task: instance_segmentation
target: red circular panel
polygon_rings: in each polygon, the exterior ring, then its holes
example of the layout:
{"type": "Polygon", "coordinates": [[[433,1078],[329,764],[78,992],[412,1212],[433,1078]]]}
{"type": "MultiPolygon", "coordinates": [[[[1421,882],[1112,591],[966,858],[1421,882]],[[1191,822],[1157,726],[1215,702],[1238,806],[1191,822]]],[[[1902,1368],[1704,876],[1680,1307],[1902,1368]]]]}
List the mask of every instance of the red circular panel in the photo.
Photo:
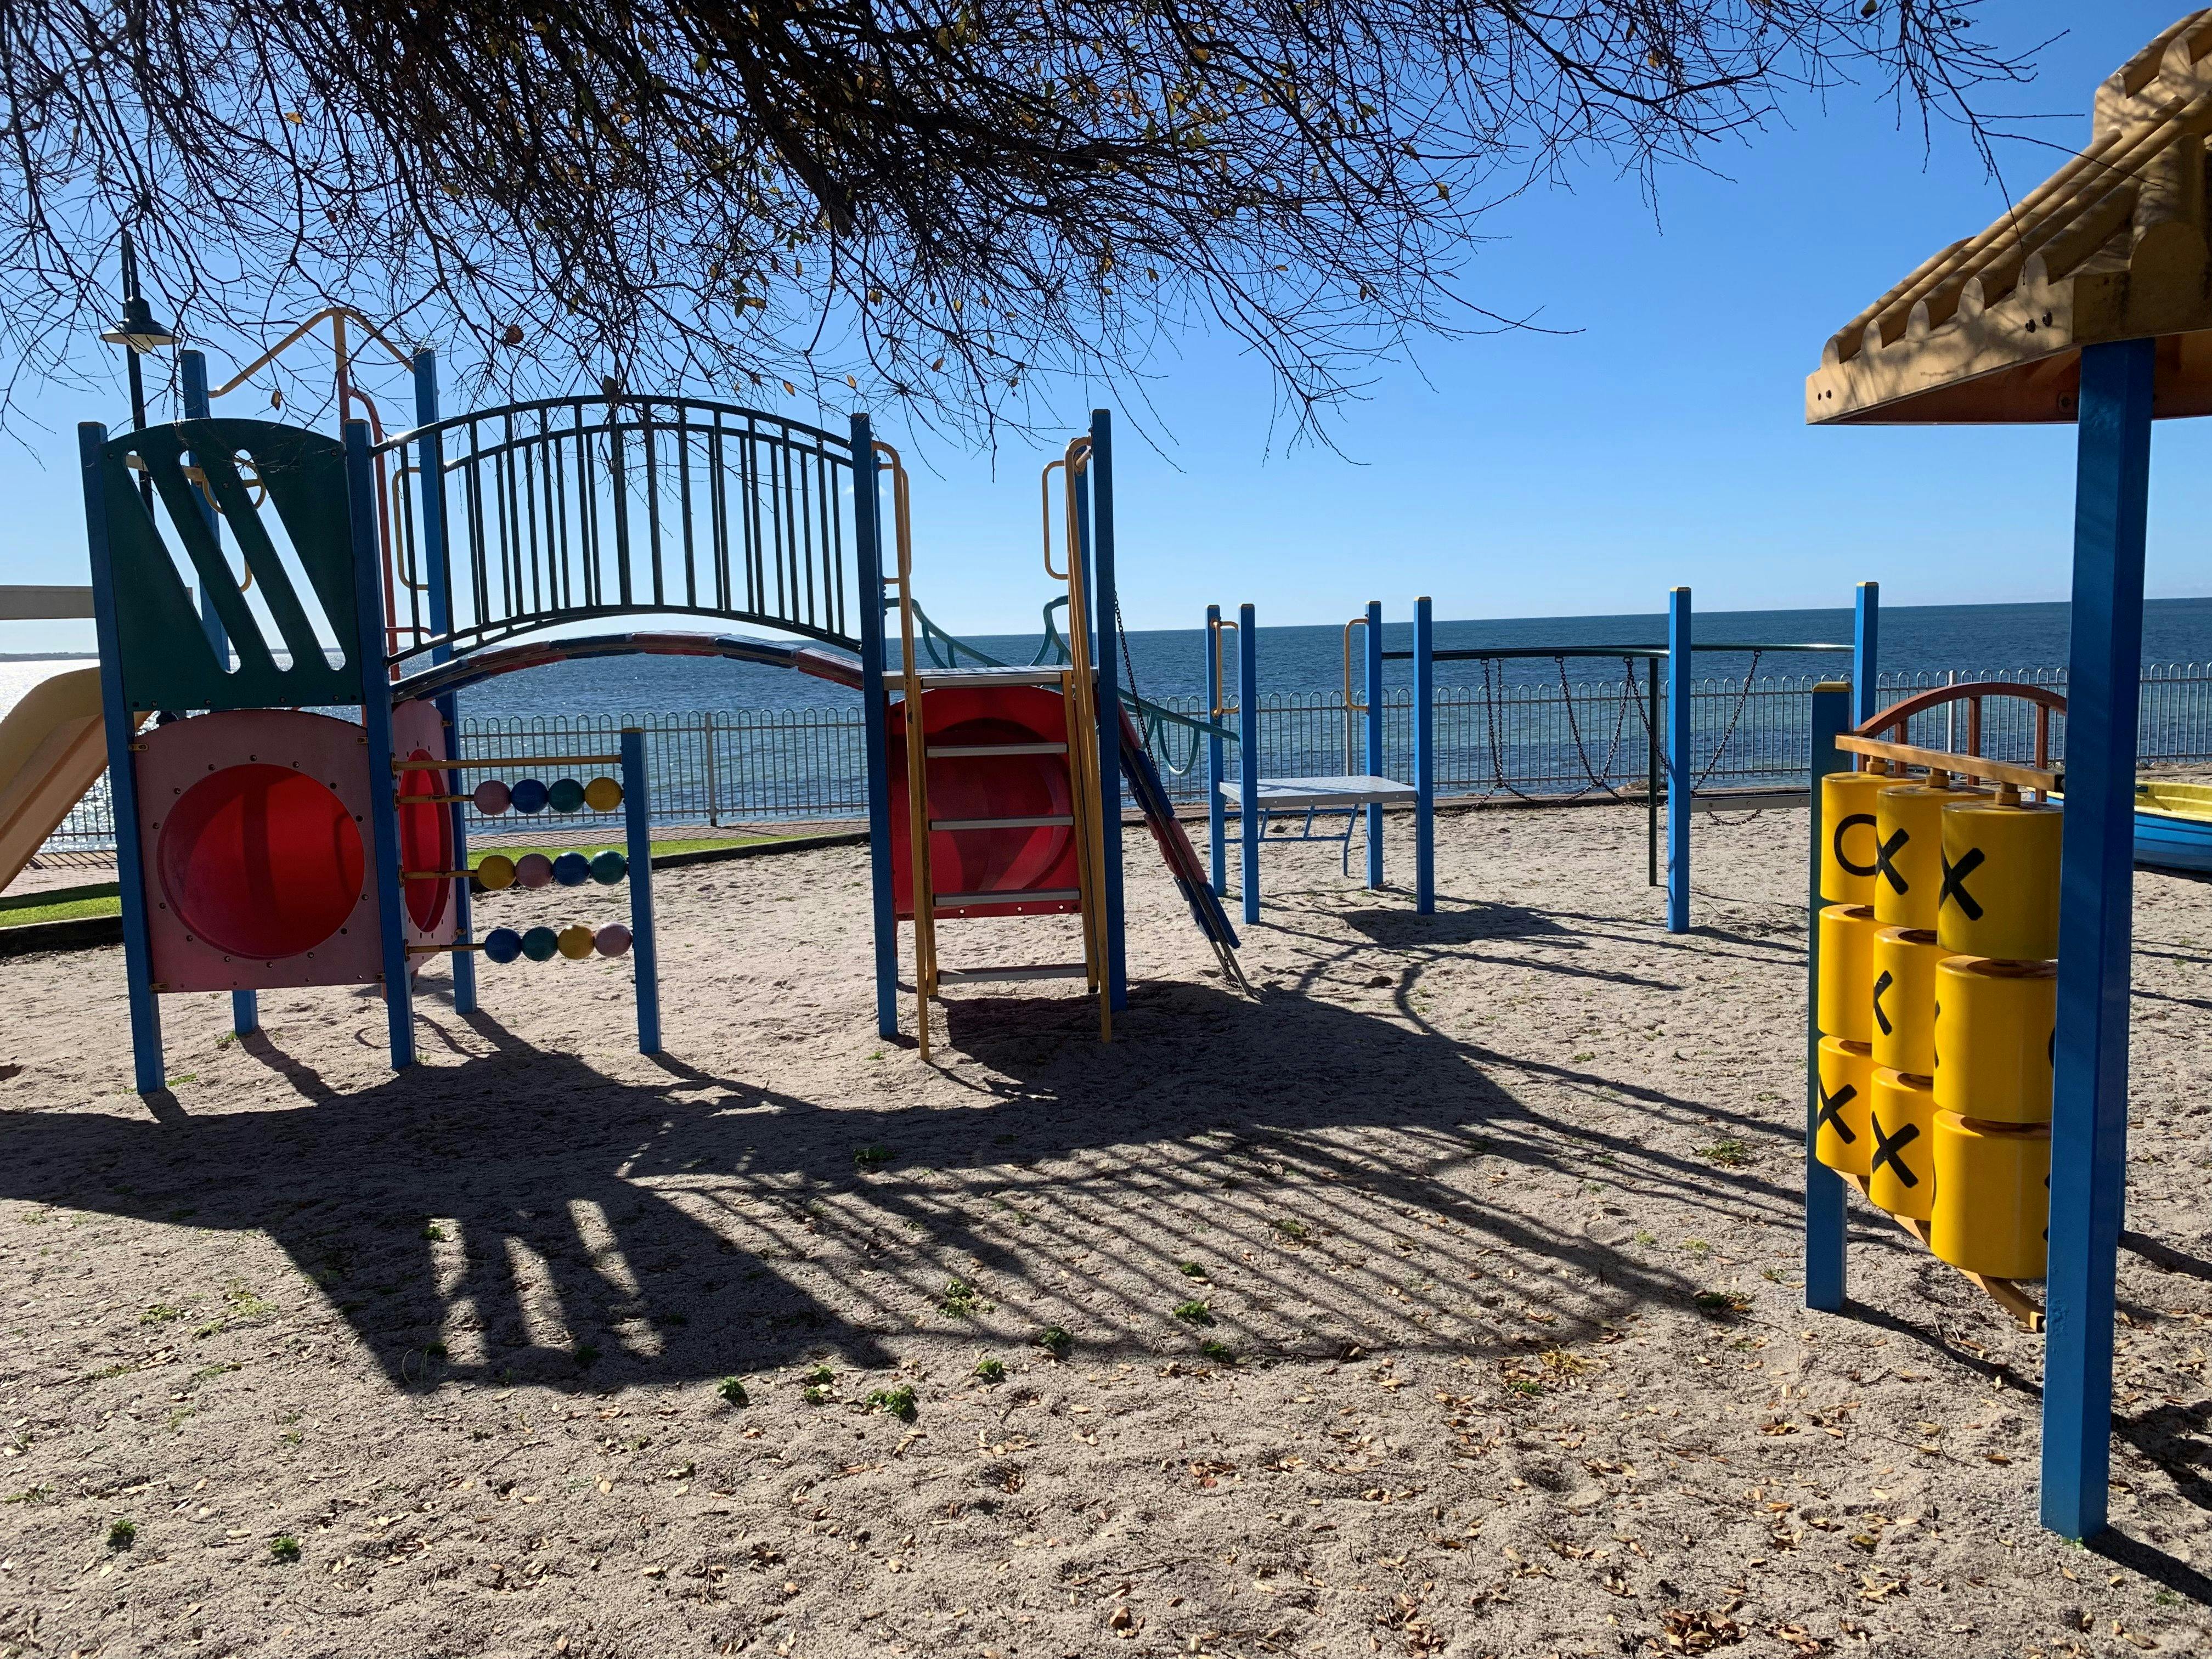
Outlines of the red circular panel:
{"type": "MultiPolygon", "coordinates": [[[[446,774],[436,769],[402,773],[398,793],[411,802],[398,809],[402,869],[416,872],[441,872],[451,867],[453,856],[451,811],[445,805],[412,802],[411,798],[434,796],[444,793],[446,774]]],[[[416,928],[428,933],[438,927],[452,896],[452,884],[440,880],[404,883],[405,903],[416,928]]],[[[417,747],[405,757],[411,762],[434,759],[427,750],[417,747]]]]}
{"type": "Polygon", "coordinates": [[[286,768],[254,763],[225,768],[197,782],[180,797],[161,829],[155,860],[164,893],[173,911],[191,932],[226,953],[269,960],[298,955],[331,937],[353,911],[361,896],[365,860],[360,831],[341,800],[319,781],[286,768]]]}

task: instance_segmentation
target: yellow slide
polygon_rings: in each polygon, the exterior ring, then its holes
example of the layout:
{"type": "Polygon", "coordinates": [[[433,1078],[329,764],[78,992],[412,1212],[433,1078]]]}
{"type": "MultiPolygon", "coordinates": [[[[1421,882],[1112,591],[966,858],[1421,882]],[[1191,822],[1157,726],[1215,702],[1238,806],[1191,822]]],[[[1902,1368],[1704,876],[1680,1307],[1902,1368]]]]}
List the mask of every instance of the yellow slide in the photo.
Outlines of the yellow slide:
{"type": "Polygon", "coordinates": [[[59,674],[35,684],[0,721],[0,889],[11,882],[84,794],[96,784],[106,765],[98,667],[88,667],[59,674]]]}

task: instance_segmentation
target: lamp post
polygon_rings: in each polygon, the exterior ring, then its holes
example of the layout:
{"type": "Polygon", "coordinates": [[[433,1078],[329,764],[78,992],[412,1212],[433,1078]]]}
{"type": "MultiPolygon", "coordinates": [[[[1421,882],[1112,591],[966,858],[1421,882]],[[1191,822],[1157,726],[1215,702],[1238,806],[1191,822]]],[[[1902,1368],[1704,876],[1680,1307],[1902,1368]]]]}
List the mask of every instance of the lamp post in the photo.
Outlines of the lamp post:
{"type": "MultiPolygon", "coordinates": [[[[147,423],[143,380],[140,357],[147,352],[178,343],[175,332],[156,321],[140,290],[135,244],[128,229],[121,233],[123,311],[119,322],[100,335],[104,342],[125,347],[133,430],[143,430],[147,423]]],[[[141,494],[150,510],[154,493],[151,476],[142,472],[139,483],[141,494]]]]}

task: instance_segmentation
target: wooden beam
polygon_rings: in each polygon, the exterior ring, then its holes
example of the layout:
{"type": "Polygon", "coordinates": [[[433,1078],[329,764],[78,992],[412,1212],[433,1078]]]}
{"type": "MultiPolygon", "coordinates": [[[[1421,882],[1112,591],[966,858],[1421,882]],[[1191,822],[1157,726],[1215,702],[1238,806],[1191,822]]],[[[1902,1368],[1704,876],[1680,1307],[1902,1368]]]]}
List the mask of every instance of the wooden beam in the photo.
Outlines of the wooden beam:
{"type": "Polygon", "coordinates": [[[2022,788],[2051,791],[2061,787],[2060,775],[2054,770],[1881,739],[1842,735],[1835,739],[1838,747],[1848,751],[1947,772],[1954,775],[1991,782],[2009,783],[2022,788]]]}

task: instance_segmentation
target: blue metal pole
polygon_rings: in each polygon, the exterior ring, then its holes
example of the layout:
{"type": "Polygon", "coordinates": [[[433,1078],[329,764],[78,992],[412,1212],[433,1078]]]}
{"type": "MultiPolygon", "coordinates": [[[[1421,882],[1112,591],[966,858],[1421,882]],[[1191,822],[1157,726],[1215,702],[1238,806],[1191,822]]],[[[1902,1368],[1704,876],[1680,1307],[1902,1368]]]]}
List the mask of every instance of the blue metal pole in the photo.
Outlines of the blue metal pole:
{"type": "Polygon", "coordinates": [[[1691,686],[1693,678],[1691,590],[1684,586],[1669,592],[1667,732],[1667,823],[1668,932],[1680,935],[1690,930],[1690,823],[1692,789],[1691,757],[1691,686]]]}
{"type": "Polygon", "coordinates": [[[1879,583],[1869,581],[1858,584],[1856,592],[1852,667],[1852,723],[1858,726],[1871,719],[1881,708],[1877,684],[1879,627],[1879,583]]]}
{"type": "MultiPolygon", "coordinates": [[[[1218,734],[1206,738],[1207,803],[1211,883],[1216,896],[1226,894],[1226,852],[1225,811],[1222,787],[1225,781],[1224,742],[1218,734]]],[[[1222,717],[1218,712],[1224,702],[1218,647],[1220,606],[1212,604],[1206,607],[1205,635],[1207,722],[1218,732],[1222,717]]]]}
{"type": "MultiPolygon", "coordinates": [[[[1382,654],[1382,608],[1380,601],[1370,601],[1366,608],[1364,682],[1367,703],[1364,738],[1365,771],[1373,777],[1385,775],[1382,654]]],[[[1383,886],[1384,873],[1382,845],[1383,812],[1380,804],[1370,804],[1366,810],[1368,845],[1366,885],[1372,890],[1383,886]]]]}
{"type": "MultiPolygon", "coordinates": [[[[185,349],[179,352],[183,410],[185,420],[210,419],[211,410],[204,355],[198,350],[185,349]]],[[[227,665],[228,659],[228,640],[213,602],[213,594],[203,588],[199,604],[202,629],[219,663],[227,665]]],[[[198,501],[203,519],[220,545],[220,517],[204,494],[198,501]]]]}
{"type": "Polygon", "coordinates": [[[103,472],[106,428],[88,422],[78,426],[101,693],[101,708],[117,848],[118,878],[125,958],[126,991],[133,1048],[135,1085],[143,1095],[167,1086],[158,994],[154,991],[148,930],[143,851],[132,746],[136,731],[122,660],[103,472]]]}
{"type": "Polygon", "coordinates": [[[2087,346],[2081,352],[2060,907],[2042,1455],[2041,1520],[2056,1533],[2080,1540],[2102,1530],[2107,1516],[2116,1257],[2124,1206],[2135,784],[2154,343],[2143,339],[2087,346]]]}
{"type": "Polygon", "coordinates": [[[1415,884],[1416,914],[1427,915],[1435,913],[1435,746],[1434,647],[1431,599],[1425,595],[1415,599],[1413,652],[1415,750],[1414,757],[1416,878],[1415,884]]]}
{"type": "Polygon", "coordinates": [[[395,1071],[412,1064],[416,1057],[400,872],[402,869],[397,811],[390,687],[384,652],[381,560],[377,528],[377,490],[367,422],[351,420],[344,423],[344,447],[356,623],[351,649],[360,682],[368,769],[372,853],[391,1061],[395,1071]]]}
{"type": "Polygon", "coordinates": [[[1811,717],[1810,819],[1806,1010],[1807,1103],[1805,1150],[1804,1295],[1807,1307],[1832,1312],[1842,1309],[1846,1292],[1846,1202],[1842,1176],[1816,1159],[1815,1146],[1820,1109],[1819,1045],[1815,993],[1820,971],[1818,915],[1821,907],[1820,878],[1826,831],[1821,817],[1821,779],[1829,774],[1850,769],[1850,756],[1837,747],[1836,739],[1852,723],[1850,704],[1863,682],[1856,679],[1849,688],[1828,681],[1814,688],[1811,717]]]}
{"type": "Polygon", "coordinates": [[[650,815],[642,730],[626,726],[620,736],[631,917],[632,950],[639,1050],[644,1054],[659,1053],[662,1046],[658,981],[657,946],[654,927],[650,815]]]}
{"type": "Polygon", "coordinates": [[[1261,738],[1258,701],[1255,606],[1248,603],[1239,606],[1237,631],[1238,648],[1238,723],[1240,801],[1240,883],[1244,921],[1257,924],[1261,910],[1260,854],[1262,821],[1259,804],[1261,738]]]}
{"type": "MultiPolygon", "coordinates": [[[[452,659],[451,565],[443,491],[442,440],[437,433],[426,433],[416,441],[417,488],[432,642],[429,653],[434,664],[452,659]]],[[[425,347],[413,359],[415,420],[417,428],[431,427],[441,417],[435,352],[425,347]]],[[[476,955],[471,951],[454,951],[449,958],[455,1013],[471,1014],[478,1006],[476,955]]],[[[458,800],[448,807],[455,870],[469,870],[465,809],[458,800]]],[[[456,941],[465,943],[473,939],[472,897],[468,882],[455,883],[456,941]]],[[[457,698],[450,693],[435,700],[450,756],[460,751],[457,698]]],[[[464,793],[460,771],[448,773],[447,793],[464,793]]]]}
{"type": "MultiPolygon", "coordinates": [[[[204,355],[188,349],[179,353],[185,418],[193,421],[212,418],[204,355]]],[[[219,665],[228,666],[229,642],[210,591],[204,591],[200,597],[201,626],[219,665]]],[[[260,1030],[257,993],[248,990],[231,993],[234,1033],[242,1036],[260,1030]]],[[[201,493],[198,505],[210,537],[219,549],[221,543],[221,519],[205,493],[201,493]]]]}
{"type": "Polygon", "coordinates": [[[1124,904],[1122,783],[1120,757],[1121,710],[1119,697],[1117,644],[1119,623],[1109,410],[1094,410],[1087,473],[1095,623],[1099,646],[1096,657],[1098,759],[1104,834],[1103,886],[1109,1007],[1122,1010],[1127,1000],[1124,904]]]}
{"type": "Polygon", "coordinates": [[[887,1039],[897,1036],[897,930],[892,857],[884,657],[884,612],[885,591],[877,465],[870,417],[857,414],[851,418],[850,442],[853,462],[867,811],[877,1013],[879,1036],[887,1039]]]}

